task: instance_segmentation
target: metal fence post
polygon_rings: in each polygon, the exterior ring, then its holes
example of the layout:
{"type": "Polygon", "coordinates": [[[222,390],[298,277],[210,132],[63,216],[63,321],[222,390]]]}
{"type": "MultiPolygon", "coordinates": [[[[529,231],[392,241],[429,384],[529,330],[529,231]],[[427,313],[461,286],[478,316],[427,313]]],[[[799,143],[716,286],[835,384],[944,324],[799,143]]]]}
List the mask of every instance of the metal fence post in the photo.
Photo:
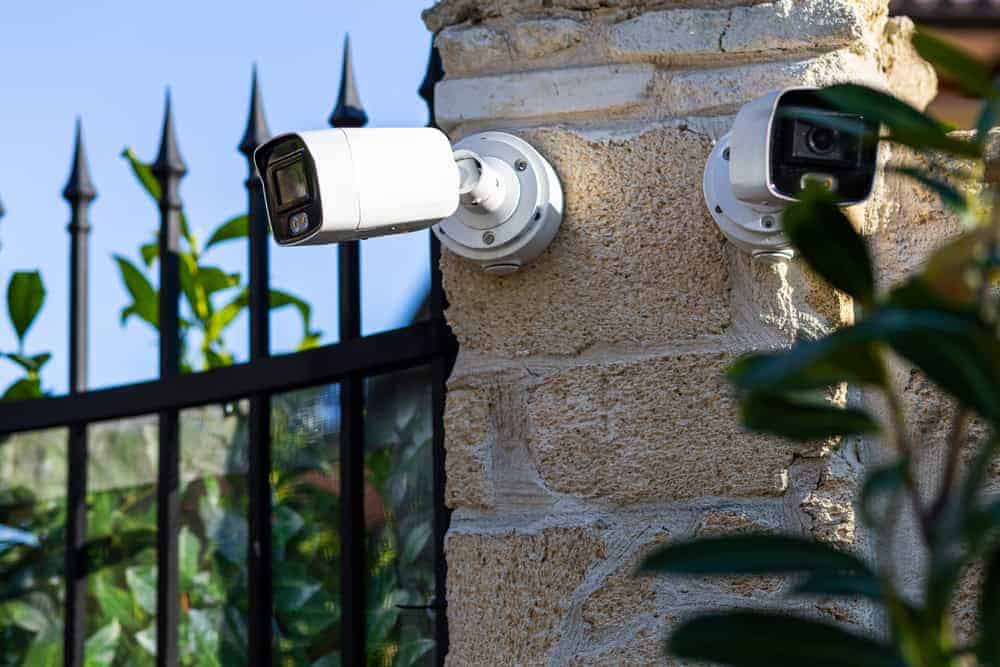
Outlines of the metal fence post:
{"type": "MultiPolygon", "coordinates": [[[[98,194],[92,182],[84,147],[81,120],[76,121],[74,153],[70,174],[61,196],[70,204],[71,218],[68,228],[70,240],[69,329],[69,394],[74,395],[87,391],[88,323],[88,264],[89,206],[98,194]]],[[[86,542],[87,432],[87,424],[70,424],[68,444],[65,553],[64,666],[79,667],[84,663],[86,581],[87,577],[84,548],[86,542]]]]}
{"type": "MultiPolygon", "coordinates": [[[[182,232],[182,203],[178,193],[180,180],[188,171],[179,153],[168,89],[159,152],[151,168],[161,187],[159,246],[159,367],[161,379],[175,377],[180,373],[181,344],[179,322],[180,268],[180,240],[182,232]]],[[[177,545],[180,515],[179,474],[179,410],[170,408],[159,414],[159,455],[157,501],[157,663],[159,667],[174,667],[178,661],[179,592],[177,545]]]]}
{"type": "MultiPolygon", "coordinates": [[[[446,589],[447,564],[445,558],[444,545],[446,534],[450,524],[451,510],[445,505],[445,485],[444,412],[447,379],[451,372],[457,351],[457,344],[443,314],[448,304],[443,290],[440,263],[441,246],[436,236],[430,232],[431,285],[429,298],[430,314],[437,344],[442,351],[431,364],[433,439],[434,539],[435,587],[435,598],[432,604],[435,616],[436,665],[444,665],[449,643],[446,589]]],[[[444,74],[441,58],[437,48],[432,45],[426,73],[418,92],[428,106],[429,116],[428,126],[435,127],[434,94],[436,84],[443,78],[444,74]]]]}
{"type": "MultiPolygon", "coordinates": [[[[363,376],[353,373],[346,377],[341,385],[340,398],[341,422],[340,446],[341,492],[341,533],[343,537],[341,558],[342,614],[342,655],[344,665],[365,665],[365,591],[367,574],[365,566],[364,469],[363,376]]],[[[361,337],[360,245],[357,240],[338,244],[339,333],[341,342],[361,337]]],[[[368,117],[362,106],[356,84],[348,35],[344,43],[341,80],[337,103],[329,119],[331,127],[356,128],[367,125],[368,117]]]]}
{"type": "MultiPolygon", "coordinates": [[[[272,590],[270,460],[270,394],[256,393],[250,396],[249,429],[249,467],[248,474],[249,508],[248,580],[249,602],[249,653],[252,664],[266,667],[272,664],[272,590]]],[[[253,151],[270,138],[255,66],[253,70],[249,112],[247,126],[238,148],[248,161],[248,176],[245,182],[248,195],[248,243],[250,364],[270,356],[269,329],[269,231],[261,184],[253,160],[253,151]]]]}

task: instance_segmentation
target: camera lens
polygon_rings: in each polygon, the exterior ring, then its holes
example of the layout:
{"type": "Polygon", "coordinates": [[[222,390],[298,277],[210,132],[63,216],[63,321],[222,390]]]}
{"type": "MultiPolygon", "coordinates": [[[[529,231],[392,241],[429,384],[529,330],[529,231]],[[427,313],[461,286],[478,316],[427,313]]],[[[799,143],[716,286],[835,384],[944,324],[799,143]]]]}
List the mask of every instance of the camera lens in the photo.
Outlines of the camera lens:
{"type": "Polygon", "coordinates": [[[824,155],[833,151],[836,146],[837,136],[837,132],[829,128],[817,127],[813,127],[809,132],[807,136],[807,143],[810,149],[820,155],[824,155]]]}

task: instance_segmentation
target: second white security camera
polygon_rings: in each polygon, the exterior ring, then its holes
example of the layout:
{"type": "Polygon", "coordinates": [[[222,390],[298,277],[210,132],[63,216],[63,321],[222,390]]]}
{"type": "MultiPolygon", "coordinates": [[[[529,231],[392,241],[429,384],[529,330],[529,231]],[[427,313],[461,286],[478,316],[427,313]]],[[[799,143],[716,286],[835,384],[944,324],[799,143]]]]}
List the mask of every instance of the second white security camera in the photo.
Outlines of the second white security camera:
{"type": "Polygon", "coordinates": [[[840,205],[847,206],[862,202],[870,196],[877,171],[878,124],[858,115],[840,113],[815,89],[795,88],[773,92],[747,104],[738,112],[731,131],[719,140],[709,158],[704,177],[704,196],[712,216],[725,236],[737,246],[756,255],[790,255],[789,242],[782,232],[779,222],[780,212],[795,200],[810,180],[819,181],[831,191],[840,205]]]}
{"type": "Polygon", "coordinates": [[[405,232],[433,226],[444,246],[495,274],[511,273],[538,256],[554,237],[562,220],[563,200],[560,182],[551,166],[532,146],[512,135],[495,131],[472,135],[452,146],[446,135],[433,128],[393,129],[363,129],[322,130],[281,135],[259,147],[254,155],[273,235],[279,245],[295,245],[332,243],[405,232]]]}

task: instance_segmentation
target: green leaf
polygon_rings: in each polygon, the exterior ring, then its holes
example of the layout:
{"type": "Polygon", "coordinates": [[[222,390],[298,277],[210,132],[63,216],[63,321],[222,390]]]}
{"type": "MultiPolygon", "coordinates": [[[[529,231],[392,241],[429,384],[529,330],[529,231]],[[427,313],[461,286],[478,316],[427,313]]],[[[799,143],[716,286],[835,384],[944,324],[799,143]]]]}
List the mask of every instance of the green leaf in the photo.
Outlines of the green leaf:
{"type": "Polygon", "coordinates": [[[144,263],[147,268],[151,267],[154,260],[158,258],[159,252],[159,246],[158,242],[154,240],[154,241],[140,245],[140,253],[144,263]]]}
{"type": "Polygon", "coordinates": [[[199,571],[199,556],[201,548],[199,538],[186,526],[180,530],[178,537],[178,570],[182,588],[187,589],[199,571]]]}
{"type": "Polygon", "coordinates": [[[44,633],[37,636],[29,647],[20,664],[33,667],[60,667],[63,663],[63,637],[58,633],[44,633]]]}
{"type": "Polygon", "coordinates": [[[878,601],[882,599],[881,583],[875,576],[868,574],[819,572],[808,576],[793,588],[792,595],[811,595],[833,597],[866,598],[878,601]]]}
{"type": "Polygon", "coordinates": [[[1000,121],[1000,95],[997,95],[985,102],[977,123],[977,132],[976,139],[978,144],[985,145],[991,129],[998,125],[998,121],[1000,121]]]}
{"type": "Polygon", "coordinates": [[[34,322],[44,303],[46,292],[40,273],[36,271],[26,272],[20,271],[12,274],[8,285],[7,294],[8,315],[16,333],[20,345],[23,345],[24,337],[34,322]]]}
{"type": "Polygon", "coordinates": [[[221,225],[214,231],[205,245],[205,251],[217,244],[225,241],[247,237],[249,232],[249,220],[247,214],[240,214],[228,220],[221,225]]]}
{"type": "Polygon", "coordinates": [[[1000,423],[1000,344],[990,331],[973,320],[940,311],[887,308],[875,313],[859,326],[869,328],[892,346],[895,351],[922,370],[930,379],[965,405],[973,408],[992,421],[1000,423]]]}
{"type": "Polygon", "coordinates": [[[866,244],[838,205],[832,192],[812,180],[799,195],[799,200],[787,208],[782,215],[782,226],[791,243],[814,271],[836,288],[857,299],[864,305],[874,302],[874,275],[866,244]]]}
{"type": "Polygon", "coordinates": [[[800,341],[787,351],[765,354],[747,355],[736,362],[728,369],[727,376],[735,385],[744,390],[778,392],[821,389],[843,382],[880,386],[884,386],[886,382],[882,364],[874,345],[872,331],[855,326],[844,328],[817,341],[800,341]]]}
{"type": "Polygon", "coordinates": [[[923,30],[917,30],[912,37],[912,43],[921,56],[950,78],[967,93],[976,97],[989,98],[997,95],[997,91],[994,87],[989,70],[985,65],[950,44],[923,30]]]}
{"type": "Polygon", "coordinates": [[[870,638],[850,633],[840,627],[816,621],[768,613],[743,611],[703,616],[684,623],[668,639],[667,652],[678,657],[744,667],[862,667],[903,667],[902,661],[892,648],[870,638]]]}
{"type": "Polygon", "coordinates": [[[104,667],[113,663],[118,644],[121,637],[121,625],[115,620],[99,630],[85,642],[85,667],[104,667]]]}
{"type": "Polygon", "coordinates": [[[950,184],[942,180],[933,177],[918,168],[912,167],[892,167],[891,171],[908,177],[920,183],[936,194],[949,209],[961,216],[969,216],[970,209],[969,204],[965,196],[950,184]]]}
{"type": "Polygon", "coordinates": [[[157,292],[142,272],[127,259],[119,255],[114,255],[123,282],[134,302],[121,312],[121,323],[125,323],[130,315],[135,315],[158,329],[159,304],[157,292]]]}
{"type": "Polygon", "coordinates": [[[854,84],[841,84],[821,90],[819,94],[841,111],[863,115],[869,120],[881,123],[890,130],[890,140],[921,149],[935,149],[956,155],[977,158],[981,157],[982,149],[977,144],[949,137],[945,128],[931,117],[888,94],[871,88],[854,84]]]}
{"type": "Polygon", "coordinates": [[[156,615],[156,566],[145,565],[127,568],[125,575],[126,581],[136,601],[142,609],[151,615],[156,615]]]}
{"type": "Polygon", "coordinates": [[[248,293],[245,288],[235,297],[220,309],[212,313],[206,324],[205,337],[210,341],[218,340],[221,336],[223,332],[248,305],[248,293]]]}
{"type": "Polygon", "coordinates": [[[23,378],[16,381],[9,386],[5,391],[0,400],[4,402],[11,401],[27,400],[42,397],[44,393],[41,388],[40,380],[36,377],[32,378],[23,378]]]}
{"type": "Polygon", "coordinates": [[[400,644],[394,665],[394,667],[411,667],[419,662],[421,658],[435,648],[436,643],[433,639],[425,638],[417,638],[409,641],[405,641],[400,644]]]}
{"type": "Polygon", "coordinates": [[[195,276],[196,283],[209,295],[239,285],[241,277],[239,273],[228,273],[218,267],[208,266],[198,266],[195,276]]]}
{"type": "Polygon", "coordinates": [[[139,159],[131,148],[126,147],[121,154],[128,162],[135,176],[139,182],[152,199],[159,201],[162,195],[162,191],[159,183],[152,171],[151,165],[143,162],[139,159]]]}
{"type": "Polygon", "coordinates": [[[868,526],[873,527],[880,525],[883,521],[878,515],[875,505],[881,498],[895,493],[904,484],[906,477],[907,461],[900,460],[892,464],[877,469],[866,478],[859,496],[858,506],[861,517],[868,526]]]}
{"type": "Polygon", "coordinates": [[[272,289],[270,292],[270,307],[272,310],[290,306],[294,307],[299,313],[302,321],[303,331],[303,342],[300,346],[300,349],[308,349],[304,345],[306,342],[314,339],[318,340],[320,333],[312,331],[311,326],[311,306],[306,302],[300,298],[286,292],[272,289]]]}
{"type": "Polygon", "coordinates": [[[134,530],[121,531],[111,535],[89,540],[84,547],[84,555],[88,573],[93,573],[121,563],[134,560],[139,553],[156,546],[156,531],[149,529],[132,529],[134,530]]]}
{"type": "Polygon", "coordinates": [[[744,426],[751,430],[780,436],[799,441],[809,441],[835,436],[873,433],[879,430],[878,422],[862,410],[851,408],[840,408],[827,403],[804,402],[783,396],[764,393],[753,393],[744,398],[741,405],[741,419],[744,426]]]}
{"type": "Polygon", "coordinates": [[[106,577],[90,575],[93,582],[93,594],[101,610],[106,617],[129,625],[133,625],[140,613],[133,597],[125,590],[107,581],[106,577]]]}
{"type": "Polygon", "coordinates": [[[401,565],[408,566],[415,562],[423,551],[429,540],[432,532],[431,521],[425,521],[413,527],[408,533],[405,538],[401,558],[401,565]]]}
{"type": "Polygon", "coordinates": [[[38,373],[44,365],[51,359],[51,353],[44,353],[32,356],[28,356],[12,353],[11,354],[1,355],[6,357],[26,371],[30,373],[38,373]]]}
{"type": "MultiPolygon", "coordinates": [[[[143,188],[155,202],[159,202],[162,195],[162,190],[158,180],[153,173],[151,164],[141,162],[131,148],[127,147],[120,153],[128,162],[135,176],[143,188]]],[[[195,242],[185,215],[182,211],[180,219],[181,234],[188,243],[193,246],[195,242]]]]}
{"type": "Polygon", "coordinates": [[[988,561],[979,601],[979,616],[978,620],[980,628],[990,630],[981,633],[978,651],[979,660],[982,665],[994,667],[1000,666],[1000,633],[996,632],[1000,625],[1000,548],[991,555],[988,561]]]}
{"type": "Polygon", "coordinates": [[[325,655],[312,663],[311,667],[341,667],[341,656],[339,652],[335,651],[325,655]]]}
{"type": "Polygon", "coordinates": [[[769,574],[800,572],[847,572],[870,573],[868,567],[855,556],[837,550],[826,544],[792,536],[770,535],[732,535],[667,545],[656,550],[644,560],[639,569],[642,573],[660,572],[674,574],[697,575],[769,574]]]}

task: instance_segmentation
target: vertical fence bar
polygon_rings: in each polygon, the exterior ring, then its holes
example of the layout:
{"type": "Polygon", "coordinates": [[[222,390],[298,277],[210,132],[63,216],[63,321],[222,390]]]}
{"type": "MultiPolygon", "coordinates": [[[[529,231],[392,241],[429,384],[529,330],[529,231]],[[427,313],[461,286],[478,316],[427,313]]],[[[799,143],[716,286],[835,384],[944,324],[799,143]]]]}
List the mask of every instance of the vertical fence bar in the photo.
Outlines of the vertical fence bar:
{"type": "MultiPolygon", "coordinates": [[[[249,654],[253,665],[268,667],[272,664],[272,613],[273,601],[272,578],[270,470],[270,394],[258,393],[250,396],[249,429],[249,468],[248,473],[249,503],[248,583],[249,597],[249,654]]],[[[248,160],[248,176],[245,182],[248,196],[248,246],[250,338],[250,362],[253,363],[270,355],[269,315],[269,232],[262,188],[253,160],[253,151],[270,138],[255,66],[252,77],[250,107],[246,129],[238,149],[248,160]]]]}
{"type": "MultiPolygon", "coordinates": [[[[88,262],[89,208],[97,193],[91,179],[83,142],[82,126],[78,117],[76,124],[74,152],[70,174],[62,196],[70,204],[71,216],[68,231],[70,235],[69,336],[69,393],[73,395],[86,391],[88,380],[87,366],[88,346],[88,262]]],[[[87,574],[84,559],[84,546],[86,541],[87,433],[87,424],[71,424],[69,428],[67,485],[67,513],[65,543],[65,604],[63,660],[66,667],[81,667],[84,663],[86,579],[87,574]]]]}
{"type": "MultiPolygon", "coordinates": [[[[168,90],[159,152],[151,170],[160,184],[159,279],[159,369],[161,378],[175,377],[180,371],[180,339],[179,316],[180,274],[179,254],[182,229],[179,184],[187,170],[179,152],[168,90]]],[[[159,418],[159,454],[157,500],[157,666],[172,667],[178,665],[178,641],[179,601],[177,545],[180,513],[179,478],[179,414],[177,409],[161,411],[159,418]]]]}
{"type": "MultiPolygon", "coordinates": [[[[342,655],[344,665],[365,665],[365,591],[366,583],[365,550],[363,443],[363,378],[358,374],[351,374],[342,382],[340,396],[341,424],[340,442],[342,551],[341,556],[342,616],[342,655]]],[[[338,244],[339,335],[341,341],[357,339],[361,334],[360,244],[357,240],[338,244]]],[[[354,76],[349,37],[345,37],[341,80],[337,103],[329,121],[332,127],[353,128],[366,126],[368,118],[361,104],[354,76]]]]}
{"type": "MultiPolygon", "coordinates": [[[[429,298],[430,314],[441,353],[435,357],[431,365],[433,425],[433,471],[435,598],[432,604],[435,616],[436,665],[444,665],[449,643],[446,585],[447,566],[444,548],[445,537],[450,524],[451,510],[445,505],[445,487],[444,412],[447,380],[453,366],[457,352],[457,344],[444,316],[447,303],[442,284],[440,265],[441,246],[436,236],[430,232],[431,285],[429,298]]],[[[427,104],[429,112],[429,126],[435,127],[434,101],[434,87],[444,76],[441,58],[437,48],[432,46],[426,74],[418,92],[427,104]]]]}

